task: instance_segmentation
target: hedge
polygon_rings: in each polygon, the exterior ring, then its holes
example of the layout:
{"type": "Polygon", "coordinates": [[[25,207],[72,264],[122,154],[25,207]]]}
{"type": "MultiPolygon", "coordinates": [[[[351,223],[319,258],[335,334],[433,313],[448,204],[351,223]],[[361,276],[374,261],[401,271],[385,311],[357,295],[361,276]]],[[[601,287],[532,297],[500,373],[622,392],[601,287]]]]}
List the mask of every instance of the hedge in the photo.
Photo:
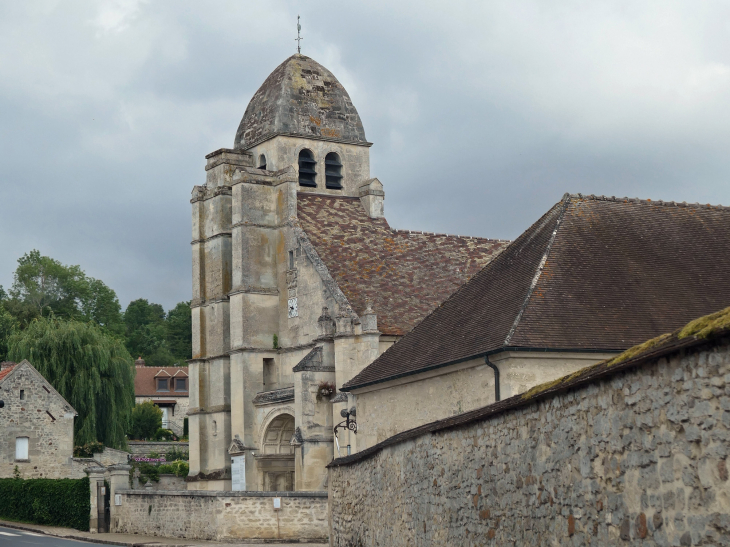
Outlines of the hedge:
{"type": "Polygon", "coordinates": [[[88,478],[78,479],[28,479],[10,478],[0,480],[0,518],[31,523],[68,527],[83,531],[89,531],[90,507],[90,484],[88,478]]]}

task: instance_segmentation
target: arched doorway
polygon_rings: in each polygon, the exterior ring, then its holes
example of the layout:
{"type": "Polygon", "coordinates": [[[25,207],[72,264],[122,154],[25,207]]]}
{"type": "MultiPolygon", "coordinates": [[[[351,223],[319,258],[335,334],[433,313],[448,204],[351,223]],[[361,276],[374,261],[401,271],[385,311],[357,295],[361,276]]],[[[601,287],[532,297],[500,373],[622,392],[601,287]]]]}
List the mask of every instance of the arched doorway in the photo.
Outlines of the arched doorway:
{"type": "Polygon", "coordinates": [[[289,444],[294,433],[294,417],[289,414],[281,414],[272,420],[266,429],[260,451],[256,458],[258,473],[259,489],[265,491],[294,491],[294,447],[289,444]]]}

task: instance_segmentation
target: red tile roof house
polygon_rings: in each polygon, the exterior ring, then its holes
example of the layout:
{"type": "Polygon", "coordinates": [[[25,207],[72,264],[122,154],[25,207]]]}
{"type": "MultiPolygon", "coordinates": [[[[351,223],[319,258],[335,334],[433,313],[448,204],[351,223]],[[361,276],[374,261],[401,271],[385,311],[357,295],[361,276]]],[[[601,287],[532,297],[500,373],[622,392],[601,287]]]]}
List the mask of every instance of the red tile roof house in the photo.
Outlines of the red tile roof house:
{"type": "Polygon", "coordinates": [[[162,409],[163,415],[163,428],[170,429],[178,436],[183,435],[183,426],[189,405],[189,384],[187,367],[156,367],[146,366],[140,357],[135,363],[136,374],[135,379],[135,403],[139,404],[146,401],[151,401],[162,409]]]}
{"type": "Polygon", "coordinates": [[[730,207],[566,194],[563,199],[392,347],[340,388],[355,395],[358,429],[358,452],[405,430],[491,404],[613,356],[648,339],[671,332],[695,318],[730,306],[730,207]]]}

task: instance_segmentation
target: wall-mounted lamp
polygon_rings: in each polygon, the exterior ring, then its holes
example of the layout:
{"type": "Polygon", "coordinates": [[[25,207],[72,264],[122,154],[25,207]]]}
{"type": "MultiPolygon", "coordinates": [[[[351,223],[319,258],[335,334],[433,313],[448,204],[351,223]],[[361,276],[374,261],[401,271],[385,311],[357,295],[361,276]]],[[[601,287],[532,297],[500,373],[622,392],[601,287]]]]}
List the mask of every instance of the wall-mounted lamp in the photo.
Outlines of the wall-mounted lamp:
{"type": "MultiPolygon", "coordinates": [[[[338,452],[338,456],[340,455],[339,448],[338,434],[337,432],[338,428],[342,428],[351,431],[355,434],[357,434],[357,424],[354,418],[356,415],[356,408],[353,406],[349,411],[346,409],[342,409],[340,413],[345,420],[337,424],[334,428],[334,434],[338,452]]],[[[351,455],[351,445],[347,444],[347,455],[351,455]]]]}

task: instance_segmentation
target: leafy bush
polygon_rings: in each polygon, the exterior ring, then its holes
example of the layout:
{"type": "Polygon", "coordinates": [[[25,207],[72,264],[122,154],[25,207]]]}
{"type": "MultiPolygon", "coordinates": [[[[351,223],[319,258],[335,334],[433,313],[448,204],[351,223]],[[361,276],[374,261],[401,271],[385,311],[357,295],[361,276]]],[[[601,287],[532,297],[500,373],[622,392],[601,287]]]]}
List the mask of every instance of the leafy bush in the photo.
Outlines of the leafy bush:
{"type": "Polygon", "coordinates": [[[172,430],[162,428],[158,428],[153,437],[155,441],[177,441],[178,439],[172,430]]]}
{"type": "Polygon", "coordinates": [[[0,518],[46,525],[69,527],[85,531],[89,531],[90,497],[89,479],[13,479],[0,479],[0,518]]]}
{"type": "Polygon", "coordinates": [[[131,434],[134,439],[146,439],[153,438],[157,430],[161,428],[162,420],[162,410],[150,401],[146,401],[143,403],[135,405],[132,411],[132,427],[131,434]]]}
{"type": "Polygon", "coordinates": [[[157,468],[159,474],[173,474],[179,477],[186,477],[189,472],[189,466],[188,462],[184,461],[174,461],[172,462],[168,462],[164,464],[159,465],[157,468]]]}
{"type": "Polygon", "coordinates": [[[150,463],[144,462],[139,463],[140,477],[140,483],[144,484],[148,479],[155,482],[159,482],[159,476],[160,472],[158,466],[150,463]]]}
{"type": "Polygon", "coordinates": [[[179,460],[188,461],[189,459],[189,453],[181,449],[174,447],[166,452],[166,460],[171,461],[181,461],[179,460]]]}
{"type": "Polygon", "coordinates": [[[103,444],[99,442],[92,442],[86,444],[82,446],[75,446],[74,449],[73,456],[79,458],[92,458],[94,453],[98,453],[103,452],[104,448],[103,444]]]}

